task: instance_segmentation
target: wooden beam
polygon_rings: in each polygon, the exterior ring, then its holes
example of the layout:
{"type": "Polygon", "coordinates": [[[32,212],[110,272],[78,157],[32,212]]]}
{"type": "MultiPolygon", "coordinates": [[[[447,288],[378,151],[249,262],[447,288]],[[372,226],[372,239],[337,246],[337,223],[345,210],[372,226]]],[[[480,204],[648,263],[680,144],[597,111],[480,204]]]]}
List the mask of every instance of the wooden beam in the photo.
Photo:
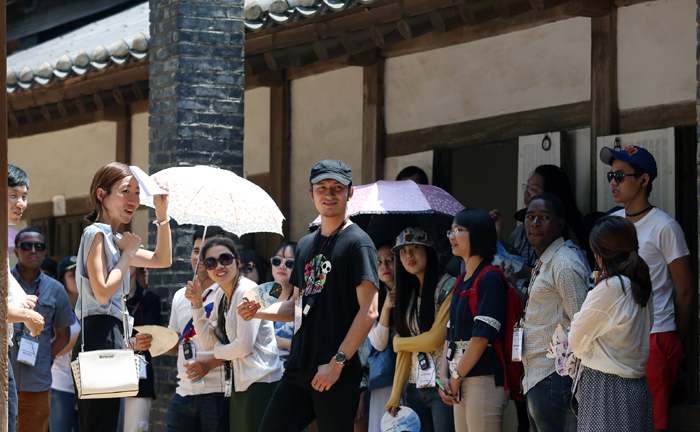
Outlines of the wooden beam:
{"type": "Polygon", "coordinates": [[[495,8],[493,2],[482,0],[482,1],[471,3],[465,3],[460,6],[460,12],[463,19],[468,25],[473,26],[490,21],[500,16],[495,8]]]}
{"type": "Polygon", "coordinates": [[[558,6],[568,2],[569,0],[529,0],[532,8],[536,10],[542,10],[558,6]]]}
{"type": "Polygon", "coordinates": [[[434,29],[431,18],[431,13],[427,13],[425,14],[419,15],[412,17],[408,17],[398,21],[397,26],[401,35],[407,40],[413,39],[434,31],[434,29]]]}
{"type": "Polygon", "coordinates": [[[264,54],[260,54],[256,55],[246,55],[244,62],[244,72],[246,78],[258,75],[271,70],[267,63],[265,59],[264,54]]]}
{"type": "Polygon", "coordinates": [[[684,126],[692,126],[696,124],[696,101],[692,100],[690,101],[680,102],[649,107],[620,110],[619,117],[619,133],[623,134],[671,127],[684,126]]]}
{"type": "MultiPolygon", "coordinates": [[[[53,201],[37,203],[32,203],[28,206],[23,215],[23,219],[31,226],[31,220],[48,218],[54,216],[53,207],[53,201]]],[[[66,199],[66,208],[69,212],[69,214],[89,214],[93,209],[92,205],[89,202],[87,195],[83,197],[69,198],[66,199]]]]}
{"type": "Polygon", "coordinates": [[[384,144],[383,139],[385,135],[384,126],[384,60],[380,58],[376,63],[363,69],[363,128],[362,161],[362,184],[368,184],[384,178],[384,144]]]}
{"type": "Polygon", "coordinates": [[[349,54],[342,40],[342,36],[337,36],[331,38],[318,40],[314,44],[314,49],[319,59],[325,62],[332,60],[347,54],[349,54]]]}
{"type": "Polygon", "coordinates": [[[568,130],[590,126],[591,106],[589,101],[565,105],[545,108],[446,125],[437,126],[418,130],[388,134],[385,140],[385,152],[386,157],[398,156],[430,150],[459,148],[465,146],[498,142],[516,138],[520,136],[547,132],[554,130],[568,130]]]}
{"type": "Polygon", "coordinates": [[[375,48],[374,50],[368,50],[360,53],[356,55],[349,55],[346,59],[345,57],[338,59],[339,63],[349,66],[356,66],[365,67],[373,65],[380,59],[378,52],[375,48]]]}
{"type": "Polygon", "coordinates": [[[377,47],[372,37],[371,28],[367,28],[359,31],[346,33],[340,37],[342,43],[346,51],[352,55],[356,55],[374,48],[377,47]]]}
{"type": "Polygon", "coordinates": [[[358,30],[380,24],[397,21],[404,16],[402,2],[396,2],[372,8],[368,8],[364,11],[358,9],[354,14],[332,19],[319,24],[317,28],[320,36],[325,37],[339,36],[344,33],[358,30]]]}
{"type": "Polygon", "coordinates": [[[264,59],[270,70],[275,71],[279,71],[288,67],[292,65],[290,59],[288,55],[288,50],[284,48],[271,51],[264,53],[264,59]]]}
{"type": "Polygon", "coordinates": [[[405,40],[398,30],[397,23],[393,22],[373,27],[371,29],[372,38],[378,48],[384,48],[395,43],[405,40]]]}
{"type": "Polygon", "coordinates": [[[460,10],[461,6],[456,6],[438,10],[430,14],[432,24],[435,30],[439,33],[444,33],[456,29],[465,25],[466,23],[462,17],[460,10]]]}
{"type": "Polygon", "coordinates": [[[99,92],[110,91],[119,86],[125,86],[144,81],[149,81],[149,67],[148,62],[139,62],[95,73],[71,78],[43,87],[17,93],[9,96],[14,112],[29,108],[52,104],[62,101],[74,99],[81,96],[89,96],[99,92]]]}
{"type": "Polygon", "coordinates": [[[494,7],[502,18],[507,19],[523,14],[532,10],[529,0],[492,0],[494,7]]]}
{"type": "Polygon", "coordinates": [[[132,115],[127,105],[124,109],[124,113],[122,118],[116,122],[117,133],[116,140],[116,161],[131,165],[132,143],[132,115]]]}
{"type": "MultiPolygon", "coordinates": [[[[617,61],[617,14],[615,8],[608,16],[591,19],[591,107],[590,160],[590,179],[597,179],[597,168],[598,159],[597,146],[597,137],[618,133],[619,123],[617,61]]],[[[595,182],[591,182],[590,200],[591,210],[595,210],[597,201],[597,190],[595,182]]]]}
{"type": "Polygon", "coordinates": [[[612,0],[572,0],[565,5],[565,13],[572,16],[585,17],[589,17],[593,18],[606,16],[610,14],[613,8],[612,0]]]}
{"type": "Polygon", "coordinates": [[[246,74],[245,79],[245,90],[250,90],[261,87],[269,87],[281,85],[280,74],[276,72],[268,71],[258,75],[250,76],[246,74]]]}
{"type": "MultiPolygon", "coordinates": [[[[492,19],[473,25],[467,25],[445,33],[432,32],[419,38],[392,44],[382,49],[381,54],[383,58],[390,58],[447,47],[518,31],[570,18],[570,16],[563,14],[562,9],[563,5],[541,11],[532,10],[510,19],[492,19]]],[[[484,11],[487,15],[491,11],[485,7],[484,11]]],[[[468,17],[463,16],[464,20],[469,24],[468,17]]],[[[465,3],[467,8],[472,3],[465,3]]],[[[491,7],[492,13],[496,11],[491,7]]],[[[481,3],[473,3],[476,5],[481,3]]]]}
{"type": "Polygon", "coordinates": [[[130,112],[131,110],[132,115],[135,114],[146,113],[148,112],[149,102],[148,100],[137,100],[139,101],[132,102],[129,106],[130,112]]]}
{"type": "Polygon", "coordinates": [[[338,59],[325,62],[317,62],[299,69],[291,67],[285,70],[286,78],[289,80],[293,80],[315,75],[332,71],[344,68],[348,66],[339,62],[340,59],[347,58],[347,53],[346,56],[341,57],[338,59]]]}
{"type": "Polygon", "coordinates": [[[289,48],[287,54],[291,63],[293,67],[298,68],[306,66],[315,62],[319,60],[319,58],[316,54],[314,50],[314,43],[309,43],[300,45],[289,48]]]}
{"type": "Polygon", "coordinates": [[[109,107],[103,111],[94,111],[84,114],[78,114],[64,118],[57,118],[53,119],[49,122],[31,123],[11,128],[8,134],[10,138],[22,137],[58,131],[88,124],[100,121],[117,121],[122,120],[124,107],[115,108],[109,107]]]}
{"type": "MultiPolygon", "coordinates": [[[[283,224],[284,239],[289,239],[289,218],[291,214],[291,205],[290,201],[291,189],[291,102],[290,81],[285,78],[281,72],[281,86],[270,87],[270,184],[269,189],[270,195],[275,201],[286,218],[283,224]]],[[[269,236],[269,241],[277,242],[272,247],[276,246],[281,240],[275,236],[269,236]]]]}

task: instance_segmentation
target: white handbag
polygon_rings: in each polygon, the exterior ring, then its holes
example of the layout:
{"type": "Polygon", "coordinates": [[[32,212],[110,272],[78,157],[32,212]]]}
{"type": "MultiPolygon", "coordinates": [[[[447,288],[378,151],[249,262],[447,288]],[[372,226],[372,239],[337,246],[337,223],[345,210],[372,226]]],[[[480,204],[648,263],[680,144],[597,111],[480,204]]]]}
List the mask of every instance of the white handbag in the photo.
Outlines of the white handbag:
{"type": "MultiPolygon", "coordinates": [[[[134,350],[128,348],[120,349],[99,350],[84,352],[84,333],[86,329],[83,322],[82,305],[81,306],[81,351],[71,365],[79,399],[116,398],[136,396],[139,390],[139,381],[141,362],[141,356],[136,355],[134,350]]],[[[124,328],[124,346],[129,347],[128,340],[129,336],[126,311],[124,285],[121,285],[122,292],[121,301],[123,315],[122,320],[124,328]]],[[[81,304],[83,299],[82,290],[82,283],[79,282],[81,304]]],[[[81,276],[75,279],[82,280],[81,276]]]]}

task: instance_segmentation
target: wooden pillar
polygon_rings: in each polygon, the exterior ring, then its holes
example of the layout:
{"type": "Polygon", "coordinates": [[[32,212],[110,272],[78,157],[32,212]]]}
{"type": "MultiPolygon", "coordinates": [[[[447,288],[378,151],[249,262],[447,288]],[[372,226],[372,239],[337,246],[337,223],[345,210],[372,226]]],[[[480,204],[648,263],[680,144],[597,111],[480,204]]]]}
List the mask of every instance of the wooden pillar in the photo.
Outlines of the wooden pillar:
{"type": "Polygon", "coordinates": [[[452,150],[448,149],[444,150],[436,150],[433,151],[433,172],[432,185],[437,186],[449,193],[451,193],[452,179],[452,150]]]}
{"type": "Polygon", "coordinates": [[[380,57],[374,64],[363,68],[363,121],[362,154],[362,175],[361,184],[367,184],[384,178],[384,139],[385,135],[384,122],[384,59],[380,57]]]}
{"type": "MultiPolygon", "coordinates": [[[[8,365],[7,314],[7,295],[9,287],[9,277],[8,266],[0,264],[0,347],[0,391],[4,396],[0,398],[0,431],[8,431],[8,365]]],[[[6,203],[8,198],[7,179],[8,148],[7,119],[7,92],[0,91],[0,178],[5,180],[5,185],[0,187],[0,201],[6,203]]],[[[0,70],[7,70],[6,16],[6,0],[0,0],[0,70]]],[[[8,225],[7,212],[0,211],[0,236],[0,257],[8,257],[8,232],[4,227],[8,225]]],[[[0,74],[0,89],[6,88],[6,74],[0,74]]]]}
{"type": "Polygon", "coordinates": [[[131,165],[132,141],[132,133],[131,129],[132,125],[132,114],[129,106],[125,106],[123,117],[116,122],[117,126],[116,151],[116,161],[131,165]]]}
{"type": "Polygon", "coordinates": [[[590,210],[605,211],[609,209],[597,209],[597,178],[605,173],[597,173],[597,163],[598,159],[597,142],[598,137],[618,133],[619,123],[618,89],[617,84],[617,9],[613,7],[611,13],[603,17],[591,18],[591,35],[592,41],[591,64],[591,96],[590,171],[591,186],[590,195],[590,210]]]}
{"type": "MultiPolygon", "coordinates": [[[[285,218],[283,225],[284,240],[289,240],[290,228],[291,206],[290,202],[291,186],[291,104],[290,81],[284,76],[284,72],[280,72],[281,77],[279,85],[270,86],[270,186],[269,190],[270,195],[277,204],[285,218]]],[[[268,250],[270,254],[282,240],[276,234],[268,234],[268,250]]]]}

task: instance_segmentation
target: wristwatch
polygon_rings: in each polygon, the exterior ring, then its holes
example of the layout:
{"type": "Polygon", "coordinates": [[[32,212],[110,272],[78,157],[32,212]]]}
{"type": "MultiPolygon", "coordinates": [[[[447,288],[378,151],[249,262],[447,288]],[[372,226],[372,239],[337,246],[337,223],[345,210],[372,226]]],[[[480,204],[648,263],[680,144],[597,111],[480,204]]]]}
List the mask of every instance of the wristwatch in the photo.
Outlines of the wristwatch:
{"type": "Polygon", "coordinates": [[[348,361],[347,357],[346,357],[345,353],[339,351],[335,354],[334,358],[337,364],[338,363],[344,365],[346,365],[348,361]]]}
{"type": "Polygon", "coordinates": [[[451,370],[450,372],[451,378],[458,380],[462,380],[467,377],[463,376],[460,376],[458,371],[457,371],[455,367],[455,370],[451,370]]]}

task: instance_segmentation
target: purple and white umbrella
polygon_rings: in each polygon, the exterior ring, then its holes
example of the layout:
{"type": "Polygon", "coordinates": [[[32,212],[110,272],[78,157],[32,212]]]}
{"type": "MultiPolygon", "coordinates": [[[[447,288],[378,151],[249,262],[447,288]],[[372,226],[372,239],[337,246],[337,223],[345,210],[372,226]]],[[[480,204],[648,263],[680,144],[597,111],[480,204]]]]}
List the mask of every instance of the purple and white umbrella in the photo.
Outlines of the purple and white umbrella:
{"type": "MultiPolygon", "coordinates": [[[[419,185],[411,180],[402,181],[379,181],[375,183],[355,187],[353,196],[348,205],[348,216],[371,236],[377,244],[392,241],[400,231],[409,226],[419,226],[429,233],[443,253],[447,247],[448,243],[445,233],[451,226],[454,216],[465,207],[448,193],[436,186],[419,185]]],[[[311,231],[315,230],[321,223],[320,215],[310,226],[311,231]]]]}

